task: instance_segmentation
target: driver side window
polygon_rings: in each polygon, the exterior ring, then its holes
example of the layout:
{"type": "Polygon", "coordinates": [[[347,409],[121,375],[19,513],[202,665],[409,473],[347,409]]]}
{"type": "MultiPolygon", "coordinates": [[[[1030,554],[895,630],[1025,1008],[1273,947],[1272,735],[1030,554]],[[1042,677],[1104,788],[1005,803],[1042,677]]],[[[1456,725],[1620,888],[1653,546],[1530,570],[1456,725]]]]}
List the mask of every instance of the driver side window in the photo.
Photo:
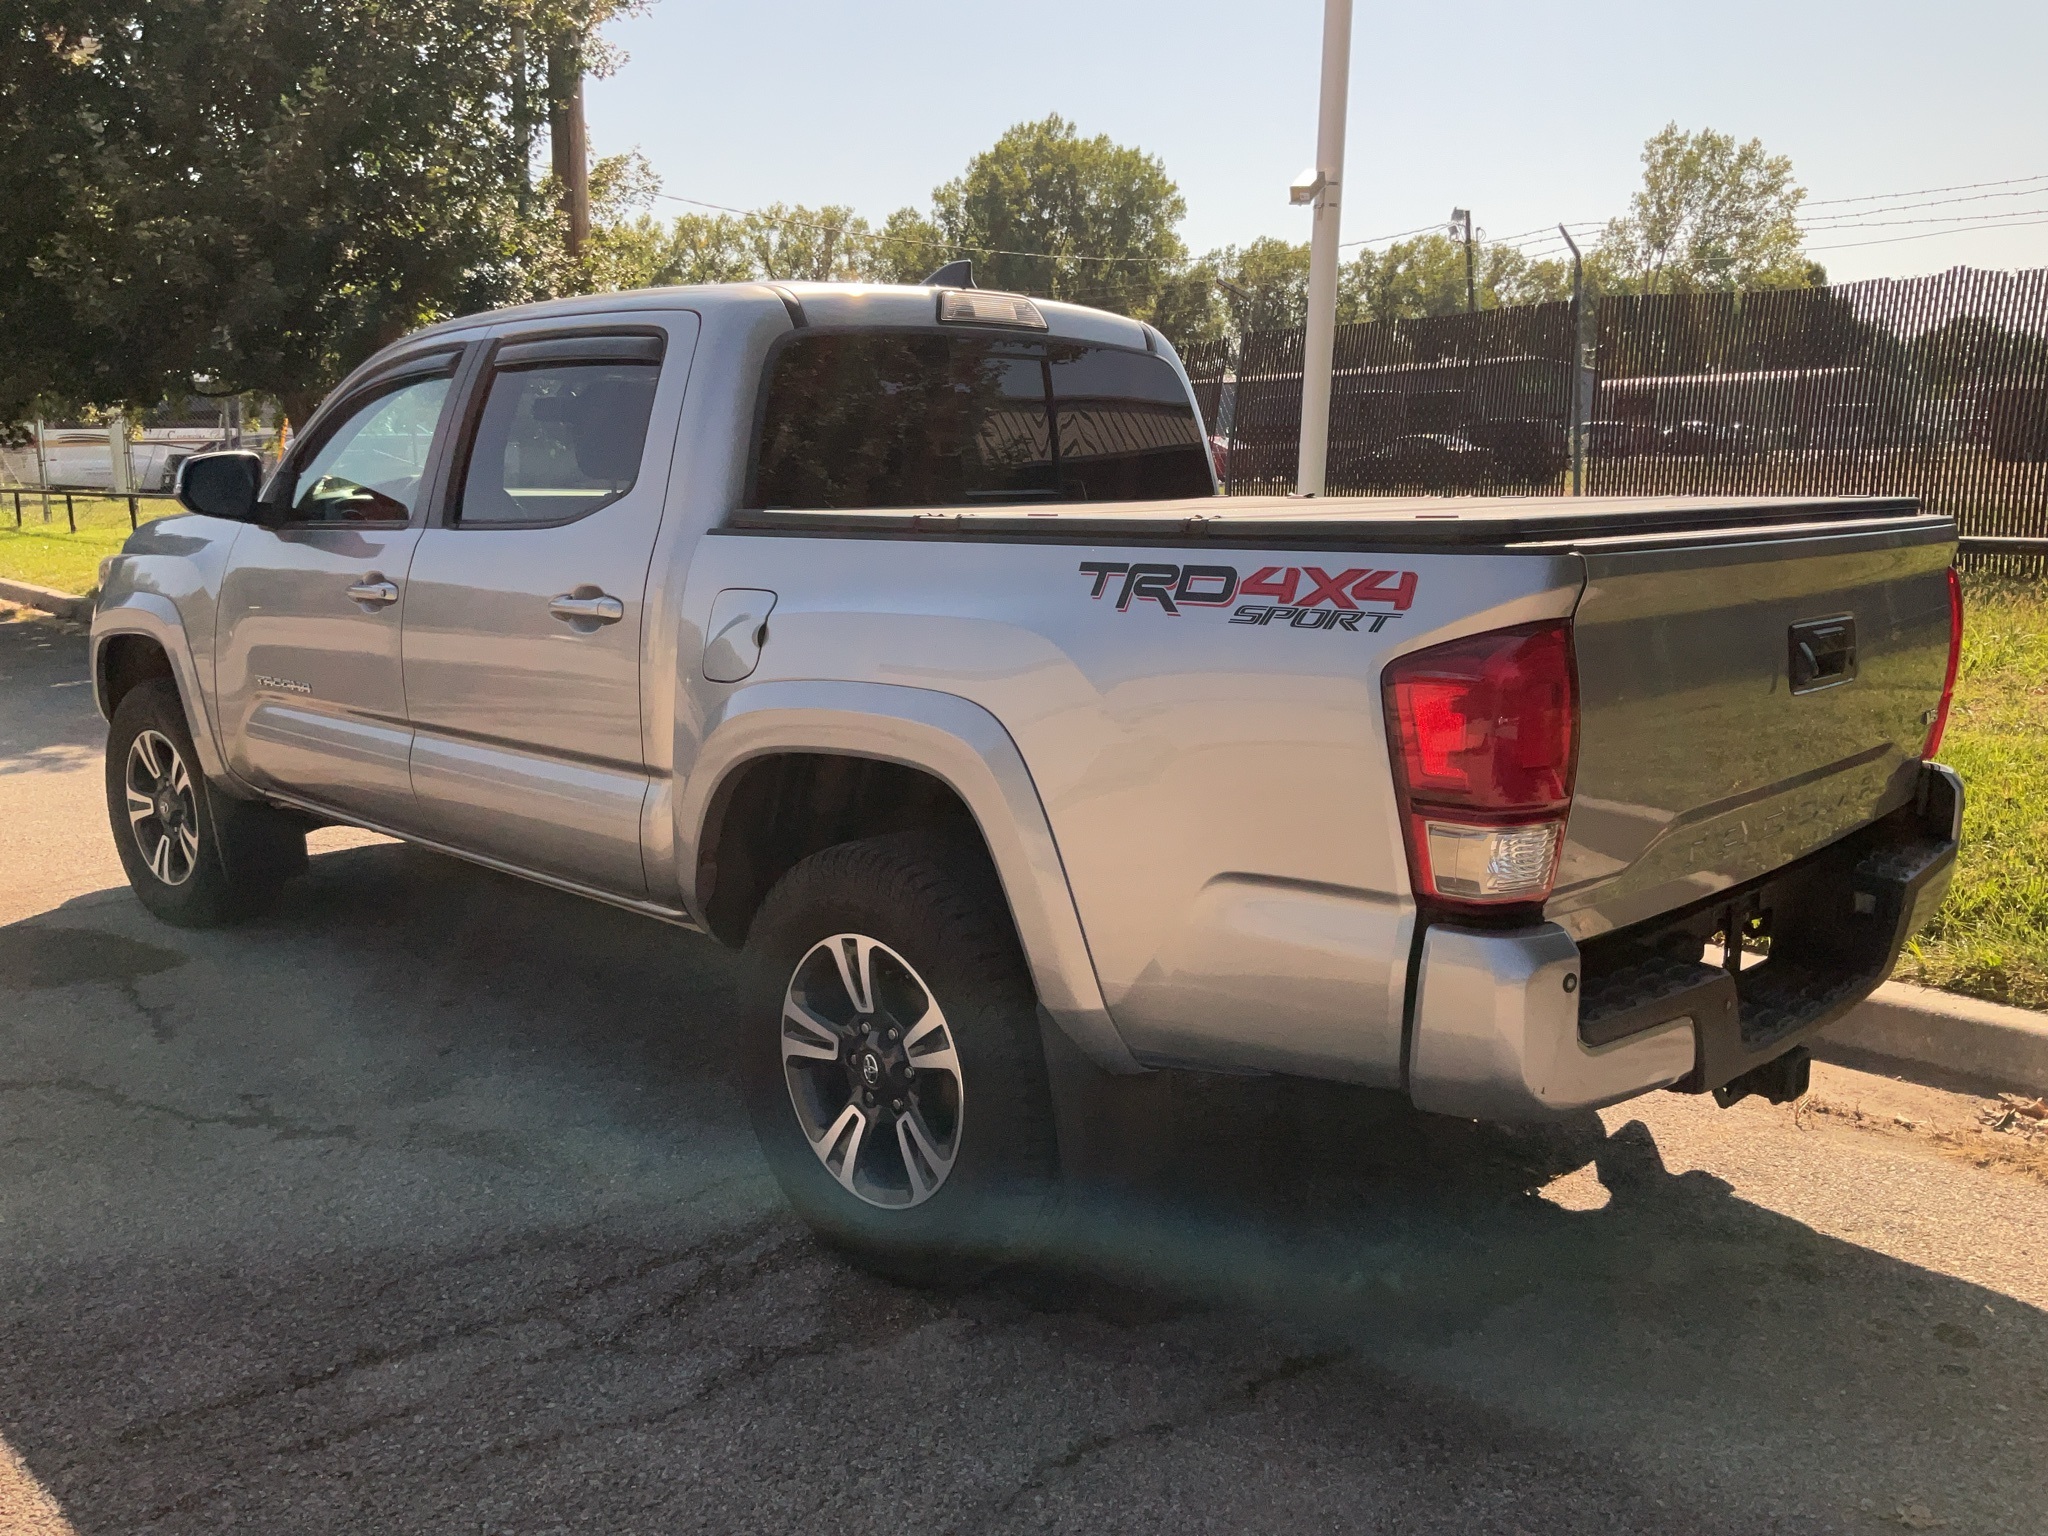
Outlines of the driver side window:
{"type": "Polygon", "coordinates": [[[366,401],[342,422],[297,470],[292,512],[293,521],[323,523],[402,523],[409,520],[418,502],[423,472],[452,380],[445,376],[415,380],[366,401]]]}

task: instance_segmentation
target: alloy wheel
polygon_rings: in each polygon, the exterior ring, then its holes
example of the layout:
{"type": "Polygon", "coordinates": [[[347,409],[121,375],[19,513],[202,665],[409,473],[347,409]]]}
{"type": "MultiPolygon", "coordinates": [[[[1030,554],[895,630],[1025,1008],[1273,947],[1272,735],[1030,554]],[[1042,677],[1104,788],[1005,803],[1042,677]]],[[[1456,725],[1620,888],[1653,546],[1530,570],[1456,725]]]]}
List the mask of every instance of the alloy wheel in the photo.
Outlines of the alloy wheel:
{"type": "Polygon", "coordinates": [[[132,740],[125,767],[126,802],[131,832],[145,863],[157,880],[166,886],[181,886],[191,878],[197,866],[200,844],[196,793],[192,779],[175,744],[161,732],[146,728],[132,740]]]}
{"type": "Polygon", "coordinates": [[[931,1198],[944,1183],[957,1158],[964,1117],[964,1083],[952,1031],[931,989],[901,955],[871,937],[843,932],[817,943],[799,961],[784,992],[779,1049],[791,1103],[814,1153],[832,1178],[857,1199],[882,1209],[909,1209],[931,1198]]]}

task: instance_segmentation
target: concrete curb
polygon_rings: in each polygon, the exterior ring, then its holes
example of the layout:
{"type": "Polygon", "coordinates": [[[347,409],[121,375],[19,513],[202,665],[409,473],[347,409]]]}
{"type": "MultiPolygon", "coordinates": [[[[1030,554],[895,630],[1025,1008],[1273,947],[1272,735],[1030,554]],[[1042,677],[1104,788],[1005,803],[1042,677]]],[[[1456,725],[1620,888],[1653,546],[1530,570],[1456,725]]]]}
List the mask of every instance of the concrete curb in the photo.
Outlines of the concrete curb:
{"type": "Polygon", "coordinates": [[[2034,1095],[2048,1094],[2048,1015],[1889,981],[1824,1034],[1814,1054],[1850,1065],[1873,1064],[1908,1077],[1968,1079],[2034,1095]]]}
{"type": "Polygon", "coordinates": [[[53,614],[62,618],[89,623],[93,613],[93,597],[62,592],[29,583],[0,578],[0,599],[53,614]]]}

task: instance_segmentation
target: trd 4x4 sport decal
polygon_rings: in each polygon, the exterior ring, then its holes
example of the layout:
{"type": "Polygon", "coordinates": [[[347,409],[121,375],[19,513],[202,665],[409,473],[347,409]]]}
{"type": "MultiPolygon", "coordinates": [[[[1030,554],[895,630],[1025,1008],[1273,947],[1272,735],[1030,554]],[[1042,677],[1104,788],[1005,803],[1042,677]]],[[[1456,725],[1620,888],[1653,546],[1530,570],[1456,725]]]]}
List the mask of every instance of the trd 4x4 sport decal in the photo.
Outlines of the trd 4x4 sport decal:
{"type": "Polygon", "coordinates": [[[1128,612],[1133,602],[1155,602],[1167,615],[1178,616],[1185,607],[1224,607],[1245,596],[1267,597],[1268,603],[1238,604],[1229,622],[1262,626],[1279,622],[1293,628],[1357,631],[1363,622],[1370,633],[1411,608],[1418,582],[1416,572],[1352,567],[1333,574],[1319,567],[1263,567],[1243,578],[1234,566],[1089,561],[1079,564],[1080,573],[1093,577],[1090,597],[1099,600],[1116,582],[1116,610],[1128,612]],[[1386,605],[1382,611],[1367,611],[1363,604],[1386,605]]]}

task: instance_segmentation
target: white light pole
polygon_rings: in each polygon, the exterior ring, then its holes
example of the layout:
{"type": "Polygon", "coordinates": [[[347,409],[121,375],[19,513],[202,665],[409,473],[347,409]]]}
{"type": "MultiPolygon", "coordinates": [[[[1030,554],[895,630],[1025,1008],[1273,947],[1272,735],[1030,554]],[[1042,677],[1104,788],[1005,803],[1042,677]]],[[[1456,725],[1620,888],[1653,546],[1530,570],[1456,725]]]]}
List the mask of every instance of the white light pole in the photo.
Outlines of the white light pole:
{"type": "Polygon", "coordinates": [[[1352,0],[1325,0],[1316,166],[1299,177],[1290,189],[1291,202],[1314,207],[1303,370],[1303,385],[1297,484],[1299,496],[1320,496],[1325,484],[1339,252],[1340,200],[1346,127],[1352,0]]]}

